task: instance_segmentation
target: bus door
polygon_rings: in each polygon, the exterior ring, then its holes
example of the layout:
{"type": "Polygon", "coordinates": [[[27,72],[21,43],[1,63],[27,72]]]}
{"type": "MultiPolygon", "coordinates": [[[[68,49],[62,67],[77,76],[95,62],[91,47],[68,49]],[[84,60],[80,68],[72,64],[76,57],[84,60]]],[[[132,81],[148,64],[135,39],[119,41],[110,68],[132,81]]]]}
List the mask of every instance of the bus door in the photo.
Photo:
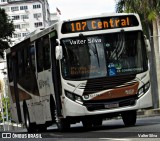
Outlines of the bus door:
{"type": "Polygon", "coordinates": [[[17,111],[17,115],[19,123],[23,122],[22,121],[21,113],[20,102],[18,88],[17,84],[18,80],[18,75],[17,71],[18,73],[17,67],[18,69],[18,58],[16,52],[13,52],[12,55],[11,60],[12,58],[12,63],[13,77],[13,81],[14,89],[13,87],[14,91],[14,95],[16,106],[17,111]]]}
{"type": "MultiPolygon", "coordinates": [[[[51,94],[51,84],[52,77],[51,77],[50,54],[50,48],[49,39],[49,35],[46,35],[36,40],[35,47],[36,45],[36,69],[37,67],[36,74],[38,86],[40,97],[39,96],[41,103],[42,101],[44,105],[48,105],[44,103],[47,102],[47,96],[51,94]]],[[[36,110],[37,114],[36,113],[37,118],[35,118],[40,120],[36,122],[39,122],[41,125],[41,120],[42,122],[44,117],[45,118],[49,117],[49,112],[47,112],[45,111],[49,109],[44,109],[47,107],[45,106],[40,106],[42,105],[39,101],[39,104],[37,103],[39,105],[35,105],[36,110]],[[44,113],[44,114],[42,113],[43,111],[44,113]]]]}
{"type": "Polygon", "coordinates": [[[61,82],[60,73],[59,62],[56,60],[55,55],[55,49],[57,44],[56,39],[57,39],[57,35],[56,31],[52,31],[54,32],[50,33],[50,37],[51,49],[51,58],[52,62],[51,60],[52,64],[51,63],[52,67],[52,79],[53,83],[52,83],[54,87],[54,90],[52,94],[54,94],[55,101],[57,113],[57,116],[60,117],[62,116],[61,110],[62,108],[60,96],[61,96],[61,82]]]}
{"type": "Polygon", "coordinates": [[[50,48],[49,35],[46,35],[36,41],[36,52],[37,68],[37,79],[39,88],[40,96],[44,96],[49,95],[51,94],[51,90],[50,86],[51,82],[51,69],[50,52],[50,48]]]}

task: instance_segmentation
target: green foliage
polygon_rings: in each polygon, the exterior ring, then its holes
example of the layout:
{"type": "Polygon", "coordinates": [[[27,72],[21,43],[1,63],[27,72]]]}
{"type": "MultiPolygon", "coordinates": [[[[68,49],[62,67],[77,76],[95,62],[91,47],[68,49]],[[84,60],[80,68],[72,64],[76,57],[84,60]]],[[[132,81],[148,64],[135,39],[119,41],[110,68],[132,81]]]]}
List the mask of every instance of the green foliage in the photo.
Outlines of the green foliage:
{"type": "Polygon", "coordinates": [[[143,17],[145,21],[150,20],[148,21],[155,20],[156,16],[159,14],[160,8],[160,0],[119,0],[116,6],[116,10],[118,13],[125,12],[132,12],[140,14],[138,15],[143,15],[143,17]]]}
{"type": "Polygon", "coordinates": [[[158,15],[159,15],[160,7],[160,0],[119,0],[116,6],[116,11],[119,13],[123,12],[127,12],[128,14],[128,12],[137,13],[141,16],[140,17],[142,24],[144,33],[149,37],[149,32],[152,31],[152,21],[157,19],[158,15]]]}
{"type": "Polygon", "coordinates": [[[2,111],[1,109],[0,116],[0,120],[2,123],[3,119],[3,115],[5,117],[4,120],[5,122],[7,119],[7,111],[8,113],[8,119],[11,119],[10,104],[10,101],[8,97],[6,98],[3,97],[2,100],[3,113],[2,115],[2,111]]]}
{"type": "Polygon", "coordinates": [[[116,11],[117,13],[121,13],[124,12],[125,2],[124,0],[122,0],[118,1],[118,3],[116,5],[116,11]]]}
{"type": "Polygon", "coordinates": [[[149,14],[148,12],[148,20],[151,21],[156,19],[156,12],[157,11],[153,10],[152,11],[151,10],[149,14]]]}
{"type": "Polygon", "coordinates": [[[5,49],[9,48],[10,47],[8,43],[10,42],[10,38],[12,35],[14,31],[14,27],[13,22],[9,19],[8,18],[7,13],[6,15],[5,10],[0,8],[0,48],[1,52],[5,49]]]}

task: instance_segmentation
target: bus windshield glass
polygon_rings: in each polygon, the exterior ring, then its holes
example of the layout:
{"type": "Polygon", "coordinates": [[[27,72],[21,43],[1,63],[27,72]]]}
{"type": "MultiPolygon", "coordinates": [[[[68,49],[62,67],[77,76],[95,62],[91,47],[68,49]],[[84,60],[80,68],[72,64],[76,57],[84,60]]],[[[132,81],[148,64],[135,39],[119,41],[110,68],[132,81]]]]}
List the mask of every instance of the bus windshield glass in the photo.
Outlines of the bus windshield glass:
{"type": "Polygon", "coordinates": [[[145,71],[148,69],[148,65],[145,46],[143,34],[141,31],[134,31],[126,32],[122,31],[122,32],[106,34],[90,36],[86,36],[80,35],[82,36],[72,38],[62,39],[63,55],[62,64],[61,62],[62,74],[64,79],[73,80],[82,80],[95,78],[106,77],[110,77],[124,75],[128,75],[140,73],[145,71]]]}

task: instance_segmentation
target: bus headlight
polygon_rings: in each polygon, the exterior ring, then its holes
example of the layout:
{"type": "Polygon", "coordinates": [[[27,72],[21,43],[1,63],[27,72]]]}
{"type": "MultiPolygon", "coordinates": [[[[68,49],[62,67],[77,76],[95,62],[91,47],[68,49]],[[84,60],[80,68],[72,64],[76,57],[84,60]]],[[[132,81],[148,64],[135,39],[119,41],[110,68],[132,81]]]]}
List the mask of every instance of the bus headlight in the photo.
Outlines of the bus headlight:
{"type": "Polygon", "coordinates": [[[75,94],[65,90],[65,93],[66,97],[73,101],[77,102],[75,103],[83,104],[83,101],[81,96],[75,94]]]}
{"type": "Polygon", "coordinates": [[[144,94],[144,90],[143,87],[141,87],[138,92],[138,97],[142,96],[144,94]]]}
{"type": "Polygon", "coordinates": [[[140,97],[147,92],[150,87],[150,82],[148,82],[142,86],[138,91],[138,97],[140,97]]]}
{"type": "Polygon", "coordinates": [[[146,90],[147,92],[150,86],[150,82],[147,82],[144,87],[146,93],[146,90]]]}

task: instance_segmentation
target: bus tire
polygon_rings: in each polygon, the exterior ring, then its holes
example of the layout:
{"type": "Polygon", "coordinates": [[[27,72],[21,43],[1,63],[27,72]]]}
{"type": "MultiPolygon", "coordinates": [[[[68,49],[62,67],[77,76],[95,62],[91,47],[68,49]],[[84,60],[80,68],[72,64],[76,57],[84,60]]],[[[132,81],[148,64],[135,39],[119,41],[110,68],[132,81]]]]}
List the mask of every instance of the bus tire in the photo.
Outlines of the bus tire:
{"type": "Polygon", "coordinates": [[[86,129],[91,129],[93,126],[93,124],[91,120],[83,119],[85,120],[82,120],[83,127],[86,129]]]}
{"type": "Polygon", "coordinates": [[[62,132],[68,131],[70,128],[70,122],[63,118],[59,118],[61,119],[58,119],[56,123],[59,131],[62,132]]]}
{"type": "Polygon", "coordinates": [[[50,109],[51,115],[52,123],[56,123],[55,116],[55,103],[53,97],[51,95],[50,100],[50,109]]]}
{"type": "Polygon", "coordinates": [[[57,126],[59,131],[61,132],[66,131],[70,129],[70,122],[63,118],[59,118],[57,115],[57,113],[55,103],[53,98],[51,95],[50,100],[50,108],[52,120],[53,123],[56,123],[57,126]]]}
{"type": "Polygon", "coordinates": [[[123,121],[126,127],[127,126],[134,126],[136,123],[137,115],[137,111],[135,110],[131,111],[124,112],[121,114],[123,121]]]}
{"type": "Polygon", "coordinates": [[[93,120],[93,126],[96,127],[102,126],[103,119],[99,118],[95,120],[93,120]]]}
{"type": "Polygon", "coordinates": [[[30,118],[28,110],[26,105],[25,103],[24,110],[24,116],[25,124],[26,128],[29,133],[36,132],[37,128],[36,130],[36,124],[35,123],[31,123],[30,120],[30,118]]]}
{"type": "Polygon", "coordinates": [[[43,132],[47,131],[47,126],[45,124],[41,124],[40,126],[39,124],[37,128],[38,132],[43,132]]]}

